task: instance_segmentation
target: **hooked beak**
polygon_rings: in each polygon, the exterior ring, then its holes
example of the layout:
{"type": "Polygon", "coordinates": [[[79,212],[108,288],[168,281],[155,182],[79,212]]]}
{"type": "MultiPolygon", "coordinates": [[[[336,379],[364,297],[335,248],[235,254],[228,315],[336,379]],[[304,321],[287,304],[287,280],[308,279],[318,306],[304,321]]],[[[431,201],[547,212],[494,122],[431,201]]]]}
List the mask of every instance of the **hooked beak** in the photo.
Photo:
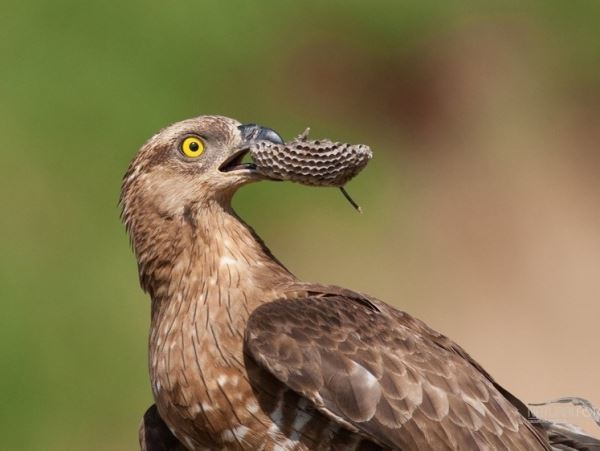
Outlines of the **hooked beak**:
{"type": "Polygon", "coordinates": [[[272,129],[254,124],[246,124],[238,126],[238,128],[242,136],[243,141],[248,144],[250,144],[255,141],[265,140],[277,144],[284,144],[284,142],[280,135],[272,129]]]}
{"type": "Polygon", "coordinates": [[[224,162],[220,165],[219,169],[221,172],[244,171],[256,172],[256,165],[253,163],[243,163],[242,161],[249,152],[250,146],[256,141],[269,141],[276,144],[285,144],[280,135],[272,129],[254,124],[245,124],[238,126],[242,138],[242,142],[239,148],[224,162]]]}

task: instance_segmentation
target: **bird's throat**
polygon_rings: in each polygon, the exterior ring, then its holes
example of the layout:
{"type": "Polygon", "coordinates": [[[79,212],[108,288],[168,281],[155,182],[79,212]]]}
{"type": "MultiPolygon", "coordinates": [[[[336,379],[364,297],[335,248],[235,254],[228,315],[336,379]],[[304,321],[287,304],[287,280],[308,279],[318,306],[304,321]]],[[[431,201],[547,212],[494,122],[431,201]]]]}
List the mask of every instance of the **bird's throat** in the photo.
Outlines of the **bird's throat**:
{"type": "Polygon", "coordinates": [[[179,215],[169,216],[155,212],[146,213],[142,220],[132,222],[131,235],[138,262],[140,281],[143,289],[150,294],[155,310],[162,310],[165,304],[175,302],[181,298],[185,300],[203,294],[210,286],[218,286],[225,290],[254,289],[270,286],[279,279],[287,280],[295,279],[275,258],[254,231],[237,216],[230,206],[229,199],[187,205],[179,215]]]}

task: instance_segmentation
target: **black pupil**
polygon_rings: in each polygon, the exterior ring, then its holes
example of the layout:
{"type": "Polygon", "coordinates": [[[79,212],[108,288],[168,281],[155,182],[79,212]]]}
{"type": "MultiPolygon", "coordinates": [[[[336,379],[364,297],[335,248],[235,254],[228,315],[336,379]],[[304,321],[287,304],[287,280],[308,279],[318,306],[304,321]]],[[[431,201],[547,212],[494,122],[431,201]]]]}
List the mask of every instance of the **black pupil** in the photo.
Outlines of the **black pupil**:
{"type": "Polygon", "coordinates": [[[196,142],[191,142],[189,145],[189,149],[192,151],[197,151],[199,148],[199,144],[196,142]]]}

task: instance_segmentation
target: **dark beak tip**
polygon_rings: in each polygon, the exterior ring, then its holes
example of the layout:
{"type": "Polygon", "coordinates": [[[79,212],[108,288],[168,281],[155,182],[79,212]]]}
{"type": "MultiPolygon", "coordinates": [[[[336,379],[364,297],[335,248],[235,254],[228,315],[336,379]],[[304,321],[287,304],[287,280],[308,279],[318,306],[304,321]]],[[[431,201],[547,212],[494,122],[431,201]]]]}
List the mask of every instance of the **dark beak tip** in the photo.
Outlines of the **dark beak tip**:
{"type": "Polygon", "coordinates": [[[247,142],[260,141],[267,141],[271,142],[275,144],[284,144],[282,137],[276,132],[272,129],[255,124],[245,124],[243,125],[237,126],[241,133],[243,140],[247,142]]]}

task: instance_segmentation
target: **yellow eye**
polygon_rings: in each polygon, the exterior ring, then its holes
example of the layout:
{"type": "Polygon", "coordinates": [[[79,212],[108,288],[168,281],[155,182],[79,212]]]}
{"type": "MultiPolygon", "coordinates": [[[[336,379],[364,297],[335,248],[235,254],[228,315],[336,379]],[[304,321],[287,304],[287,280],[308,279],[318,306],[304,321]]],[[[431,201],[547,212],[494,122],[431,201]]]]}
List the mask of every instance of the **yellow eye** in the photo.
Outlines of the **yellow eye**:
{"type": "Polygon", "coordinates": [[[202,155],[204,148],[204,144],[202,140],[196,137],[188,137],[182,142],[181,147],[182,152],[188,157],[192,158],[196,158],[202,155]]]}

